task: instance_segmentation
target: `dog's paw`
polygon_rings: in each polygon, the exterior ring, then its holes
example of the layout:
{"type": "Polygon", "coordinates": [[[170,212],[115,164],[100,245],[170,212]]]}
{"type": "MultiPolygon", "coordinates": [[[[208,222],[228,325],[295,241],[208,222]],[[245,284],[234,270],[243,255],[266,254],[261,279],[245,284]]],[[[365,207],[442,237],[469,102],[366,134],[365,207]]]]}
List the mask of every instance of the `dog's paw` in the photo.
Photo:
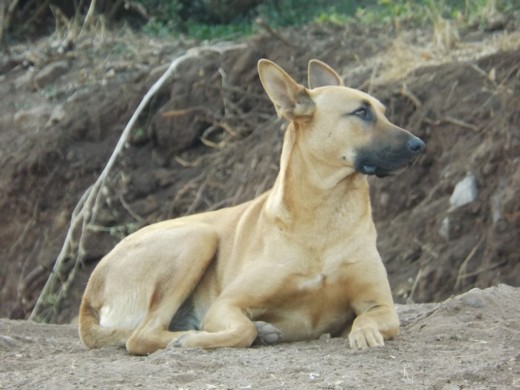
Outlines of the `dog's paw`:
{"type": "Polygon", "coordinates": [[[276,327],[269,323],[262,321],[256,321],[255,324],[258,333],[254,343],[255,344],[271,345],[279,342],[282,338],[282,333],[276,327]]]}
{"type": "Polygon", "coordinates": [[[176,338],[169,342],[167,347],[168,349],[172,348],[176,348],[183,347],[183,340],[187,338],[189,335],[190,334],[185,334],[181,336],[177,338],[176,338]]]}
{"type": "Polygon", "coordinates": [[[383,337],[377,328],[373,327],[365,327],[363,328],[357,328],[352,330],[348,337],[349,339],[350,347],[353,349],[366,349],[370,347],[384,346],[384,341],[383,337]]]}

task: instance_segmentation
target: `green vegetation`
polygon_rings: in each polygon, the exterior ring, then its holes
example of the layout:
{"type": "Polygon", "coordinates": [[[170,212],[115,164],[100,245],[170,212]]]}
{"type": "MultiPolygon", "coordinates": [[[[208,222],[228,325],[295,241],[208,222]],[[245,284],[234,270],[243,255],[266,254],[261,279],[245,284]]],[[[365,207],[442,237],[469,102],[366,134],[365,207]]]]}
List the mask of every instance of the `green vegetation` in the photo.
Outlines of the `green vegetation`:
{"type": "Polygon", "coordinates": [[[439,19],[451,20],[463,26],[481,27],[485,27],[489,17],[497,13],[512,14],[515,9],[514,1],[504,0],[429,0],[417,1],[401,0],[397,1],[387,0],[379,0],[376,7],[363,8],[358,8],[356,14],[357,18],[362,22],[369,23],[375,23],[380,22],[397,24],[406,23],[419,26],[427,22],[434,22],[439,19]]]}
{"type": "Polygon", "coordinates": [[[422,26],[446,20],[453,21],[459,27],[486,28],[494,16],[505,15],[510,19],[520,19],[520,8],[517,0],[328,0],[137,0],[126,2],[114,2],[107,0],[91,0],[72,3],[68,0],[46,0],[45,4],[40,0],[28,0],[26,6],[16,0],[7,0],[8,7],[0,8],[0,21],[3,13],[4,24],[0,24],[0,44],[6,32],[12,36],[22,38],[24,34],[35,35],[47,32],[54,26],[65,26],[67,31],[81,31],[86,27],[96,31],[94,24],[105,20],[109,24],[124,23],[157,37],[169,37],[182,34],[196,39],[232,39],[253,33],[260,25],[272,28],[301,25],[313,22],[320,23],[347,24],[353,21],[369,25],[422,26]]]}
{"type": "Polygon", "coordinates": [[[257,28],[258,17],[273,28],[302,25],[310,22],[344,24],[354,20],[361,23],[371,25],[393,25],[397,27],[404,24],[420,26],[426,23],[436,23],[439,19],[450,20],[460,25],[481,28],[486,27],[489,17],[496,13],[513,14],[515,10],[515,0],[396,0],[371,0],[367,1],[353,0],[316,0],[312,1],[300,0],[198,0],[194,1],[174,0],[167,2],[156,0],[140,0],[143,6],[156,11],[150,20],[144,27],[144,31],[151,34],[162,36],[182,33],[198,39],[232,38],[250,34],[257,28]]]}

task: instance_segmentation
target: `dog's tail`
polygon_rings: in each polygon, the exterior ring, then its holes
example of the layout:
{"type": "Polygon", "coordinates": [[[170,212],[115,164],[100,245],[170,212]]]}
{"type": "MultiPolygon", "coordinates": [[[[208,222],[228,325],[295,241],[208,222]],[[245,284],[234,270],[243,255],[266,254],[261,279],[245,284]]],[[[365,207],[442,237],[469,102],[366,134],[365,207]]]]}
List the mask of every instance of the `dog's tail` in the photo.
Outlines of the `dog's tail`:
{"type": "Polygon", "coordinates": [[[85,345],[90,348],[98,348],[108,346],[115,346],[124,347],[128,339],[132,333],[132,330],[101,327],[99,323],[99,313],[92,305],[88,297],[84,295],[80,308],[78,329],[80,338],[85,345]]]}

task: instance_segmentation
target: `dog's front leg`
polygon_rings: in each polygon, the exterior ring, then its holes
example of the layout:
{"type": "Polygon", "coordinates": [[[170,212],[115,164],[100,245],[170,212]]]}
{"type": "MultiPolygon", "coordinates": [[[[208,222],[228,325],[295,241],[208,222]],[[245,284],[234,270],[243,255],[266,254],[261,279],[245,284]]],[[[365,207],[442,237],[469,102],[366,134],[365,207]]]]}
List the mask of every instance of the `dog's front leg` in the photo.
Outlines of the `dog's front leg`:
{"type": "Polygon", "coordinates": [[[348,337],[351,349],[360,349],[384,345],[384,340],[392,338],[399,334],[399,319],[396,311],[387,277],[386,271],[377,253],[367,259],[350,265],[349,273],[352,277],[348,280],[346,293],[350,298],[350,306],[356,316],[351,326],[343,332],[342,337],[348,337]]]}
{"type": "Polygon", "coordinates": [[[203,331],[189,333],[173,341],[173,345],[177,347],[199,347],[208,349],[222,347],[249,347],[254,341],[258,333],[254,322],[252,322],[244,310],[239,307],[236,303],[222,300],[214,303],[210,308],[204,318],[202,327],[203,331]]]}
{"type": "Polygon", "coordinates": [[[386,305],[379,305],[375,304],[364,312],[358,314],[353,323],[351,328],[344,332],[343,337],[348,336],[351,349],[365,349],[371,347],[380,346],[384,345],[384,340],[395,337],[399,332],[399,321],[394,308],[386,305]]]}

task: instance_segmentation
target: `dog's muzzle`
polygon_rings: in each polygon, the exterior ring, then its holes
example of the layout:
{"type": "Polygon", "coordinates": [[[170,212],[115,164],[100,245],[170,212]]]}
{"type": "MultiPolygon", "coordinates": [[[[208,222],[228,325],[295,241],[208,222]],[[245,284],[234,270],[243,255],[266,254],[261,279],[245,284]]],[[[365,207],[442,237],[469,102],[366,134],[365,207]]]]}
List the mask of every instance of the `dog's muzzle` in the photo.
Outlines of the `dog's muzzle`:
{"type": "Polygon", "coordinates": [[[425,143],[419,138],[414,136],[410,136],[403,142],[398,144],[397,146],[381,144],[374,145],[370,147],[366,147],[358,151],[355,163],[356,171],[368,175],[375,175],[378,177],[385,177],[404,167],[414,161],[425,149],[425,143]]]}

